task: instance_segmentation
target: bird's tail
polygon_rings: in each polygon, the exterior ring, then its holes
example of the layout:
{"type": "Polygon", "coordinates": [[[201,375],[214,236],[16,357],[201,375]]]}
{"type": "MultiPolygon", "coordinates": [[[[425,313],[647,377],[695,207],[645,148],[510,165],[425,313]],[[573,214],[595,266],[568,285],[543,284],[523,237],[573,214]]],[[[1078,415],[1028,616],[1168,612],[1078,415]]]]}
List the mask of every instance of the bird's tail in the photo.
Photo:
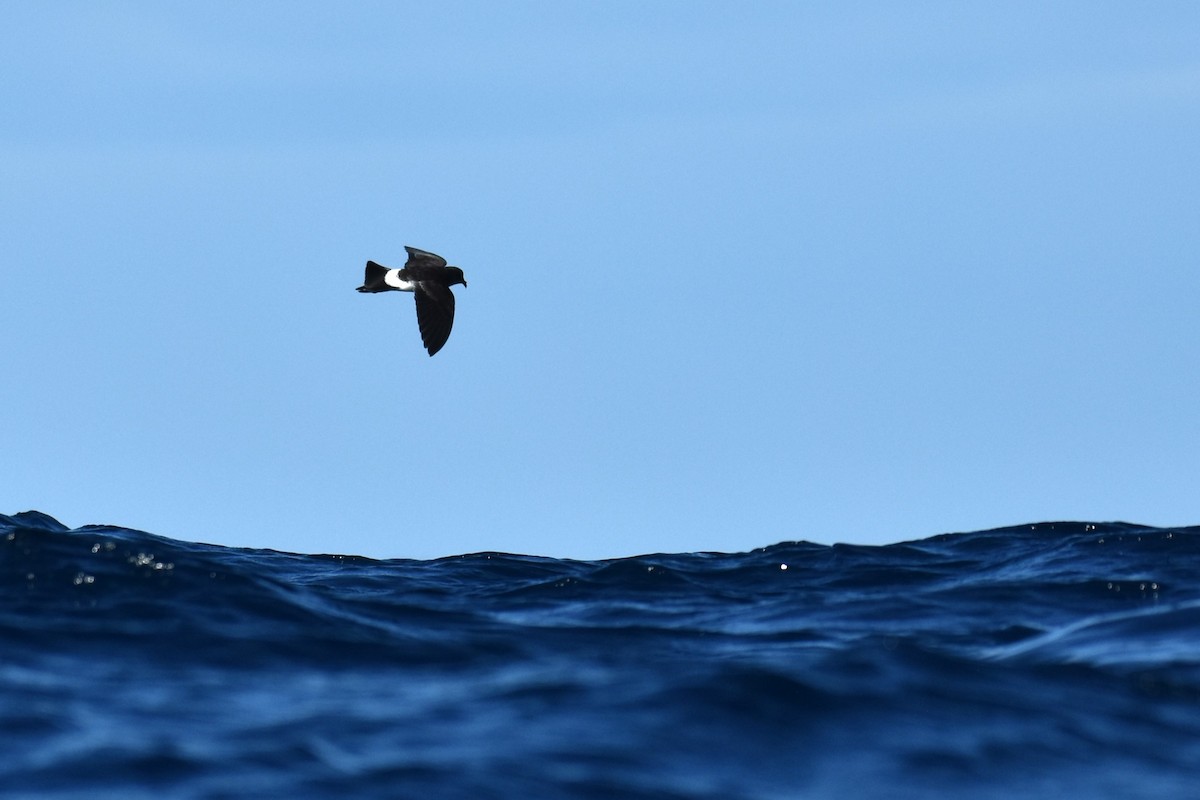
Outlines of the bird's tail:
{"type": "Polygon", "coordinates": [[[387,287],[384,283],[384,278],[387,272],[387,268],[373,261],[368,261],[365,270],[364,284],[356,289],[360,292],[373,292],[386,291],[387,287]]]}

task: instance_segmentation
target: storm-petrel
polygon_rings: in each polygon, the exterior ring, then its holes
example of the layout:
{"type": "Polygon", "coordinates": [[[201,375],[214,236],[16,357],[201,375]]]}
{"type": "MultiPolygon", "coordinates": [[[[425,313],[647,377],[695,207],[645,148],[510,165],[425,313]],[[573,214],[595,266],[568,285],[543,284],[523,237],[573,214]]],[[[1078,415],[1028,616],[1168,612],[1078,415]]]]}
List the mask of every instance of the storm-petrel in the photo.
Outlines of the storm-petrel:
{"type": "Polygon", "coordinates": [[[414,293],[419,327],[423,343],[431,357],[437,353],[447,341],[453,324],[456,301],[449,287],[458,284],[467,285],[462,270],[455,266],[448,266],[445,259],[435,254],[406,246],[409,256],[404,268],[391,270],[371,260],[366,263],[364,285],[357,288],[358,292],[373,293],[391,291],[405,291],[414,293]]]}

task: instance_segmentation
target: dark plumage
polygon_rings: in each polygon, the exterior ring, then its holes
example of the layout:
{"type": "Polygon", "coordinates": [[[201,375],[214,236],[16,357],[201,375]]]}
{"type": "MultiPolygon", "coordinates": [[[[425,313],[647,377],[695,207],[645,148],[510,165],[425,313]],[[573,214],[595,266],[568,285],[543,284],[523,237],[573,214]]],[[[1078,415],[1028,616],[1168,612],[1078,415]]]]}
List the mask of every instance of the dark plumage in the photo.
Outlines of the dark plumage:
{"type": "Polygon", "coordinates": [[[390,269],[372,261],[367,261],[364,282],[356,291],[367,293],[394,291],[408,291],[414,293],[418,323],[423,343],[431,357],[438,352],[447,341],[453,325],[455,309],[455,298],[449,287],[458,284],[467,285],[462,270],[454,266],[448,266],[446,260],[435,254],[406,246],[409,257],[402,269],[390,269]]]}

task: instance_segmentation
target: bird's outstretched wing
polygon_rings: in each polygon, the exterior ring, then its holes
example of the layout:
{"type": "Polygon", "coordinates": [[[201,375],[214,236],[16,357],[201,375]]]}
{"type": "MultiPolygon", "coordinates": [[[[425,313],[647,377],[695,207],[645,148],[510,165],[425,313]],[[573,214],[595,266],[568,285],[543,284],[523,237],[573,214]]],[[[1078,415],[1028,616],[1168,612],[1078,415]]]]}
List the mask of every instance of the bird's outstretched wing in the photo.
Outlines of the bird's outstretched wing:
{"type": "Polygon", "coordinates": [[[418,324],[423,343],[431,357],[436,354],[447,341],[453,325],[455,309],[455,299],[450,289],[439,283],[427,280],[419,282],[414,293],[418,324]]]}
{"type": "Polygon", "coordinates": [[[415,267],[428,267],[443,268],[447,266],[447,261],[442,257],[432,253],[415,248],[406,246],[405,248],[409,255],[409,257],[406,263],[406,268],[415,267]]]}

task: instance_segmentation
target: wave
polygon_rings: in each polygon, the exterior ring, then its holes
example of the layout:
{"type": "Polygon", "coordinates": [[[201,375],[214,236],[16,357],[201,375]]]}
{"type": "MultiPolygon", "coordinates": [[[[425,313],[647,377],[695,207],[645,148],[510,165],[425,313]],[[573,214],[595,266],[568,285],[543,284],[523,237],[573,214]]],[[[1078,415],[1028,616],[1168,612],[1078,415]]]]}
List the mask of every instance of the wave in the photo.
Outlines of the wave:
{"type": "Polygon", "coordinates": [[[483,552],[427,561],[296,554],[195,544],[108,525],[69,529],[46,514],[0,515],[0,648],[0,729],[17,742],[0,772],[0,787],[31,795],[210,796],[667,797],[929,797],[1056,796],[1066,790],[1123,798],[1191,792],[1200,722],[1200,652],[1193,643],[1200,612],[1200,528],[1156,528],[1120,523],[1054,522],[869,547],[786,542],[742,553],[655,554],[596,562],[483,552]]]}

